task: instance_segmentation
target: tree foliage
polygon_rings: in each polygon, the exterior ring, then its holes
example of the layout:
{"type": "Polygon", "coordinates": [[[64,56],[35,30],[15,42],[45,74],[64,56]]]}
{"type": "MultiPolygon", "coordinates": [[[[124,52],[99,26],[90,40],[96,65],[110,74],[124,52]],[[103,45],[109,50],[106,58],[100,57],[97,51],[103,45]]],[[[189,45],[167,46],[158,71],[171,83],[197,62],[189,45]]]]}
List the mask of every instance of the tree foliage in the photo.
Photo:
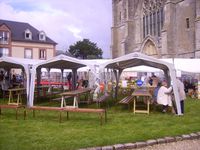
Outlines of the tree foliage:
{"type": "Polygon", "coordinates": [[[102,50],[102,49],[97,47],[97,44],[92,42],[88,39],[84,39],[81,41],[79,41],[75,43],[76,44],[70,46],[68,52],[72,54],[74,57],[84,59],[97,59],[102,58],[103,51],[102,50]]]}

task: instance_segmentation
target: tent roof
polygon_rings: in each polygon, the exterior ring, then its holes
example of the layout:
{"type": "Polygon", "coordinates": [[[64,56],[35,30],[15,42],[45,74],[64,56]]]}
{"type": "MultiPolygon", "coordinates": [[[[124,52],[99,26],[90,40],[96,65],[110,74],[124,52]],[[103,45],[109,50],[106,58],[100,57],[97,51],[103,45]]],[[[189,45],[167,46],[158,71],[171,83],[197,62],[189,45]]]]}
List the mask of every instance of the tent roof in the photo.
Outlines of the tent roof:
{"type": "Polygon", "coordinates": [[[167,58],[163,59],[160,59],[166,62],[168,62],[174,64],[175,69],[179,71],[194,73],[200,73],[200,68],[198,67],[200,63],[200,59],[198,58],[191,59],[189,58],[167,58]]]}
{"type": "Polygon", "coordinates": [[[200,59],[187,59],[175,58],[174,60],[174,64],[176,69],[179,70],[187,72],[198,73],[200,73],[200,69],[199,65],[200,63],[200,59]]]}
{"type": "Polygon", "coordinates": [[[47,60],[41,63],[37,64],[37,67],[42,68],[50,68],[65,69],[76,69],[81,67],[85,67],[87,65],[84,62],[75,58],[73,58],[62,54],[60,55],[59,55],[50,59],[47,60]]]}
{"type": "Polygon", "coordinates": [[[0,58],[0,68],[9,68],[7,69],[14,68],[21,68],[21,69],[25,67],[26,66],[30,65],[34,65],[40,62],[41,62],[41,60],[25,59],[23,58],[9,57],[4,56],[0,58]]]}
{"type": "Polygon", "coordinates": [[[148,66],[164,70],[168,70],[169,67],[173,65],[169,63],[152,57],[148,56],[145,55],[137,52],[133,53],[131,53],[114,59],[107,62],[102,65],[102,67],[110,68],[115,69],[123,69],[121,70],[132,67],[144,65],[142,66],[148,66]]]}
{"type": "Polygon", "coordinates": [[[124,69],[123,71],[130,72],[162,72],[162,70],[152,67],[145,66],[141,65],[142,66],[138,66],[124,69]]]}

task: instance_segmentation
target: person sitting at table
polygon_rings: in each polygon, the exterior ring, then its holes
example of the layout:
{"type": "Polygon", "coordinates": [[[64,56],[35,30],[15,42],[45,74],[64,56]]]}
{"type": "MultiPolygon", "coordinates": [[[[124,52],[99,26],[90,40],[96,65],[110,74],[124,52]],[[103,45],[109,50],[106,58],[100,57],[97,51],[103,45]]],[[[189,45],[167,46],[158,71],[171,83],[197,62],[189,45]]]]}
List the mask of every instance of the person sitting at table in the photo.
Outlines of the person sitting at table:
{"type": "Polygon", "coordinates": [[[168,82],[164,81],[163,80],[162,85],[158,91],[157,98],[157,103],[163,105],[162,112],[165,113],[167,111],[168,107],[172,107],[172,101],[170,93],[172,92],[172,87],[167,88],[169,87],[167,87],[167,83],[168,82]]]}

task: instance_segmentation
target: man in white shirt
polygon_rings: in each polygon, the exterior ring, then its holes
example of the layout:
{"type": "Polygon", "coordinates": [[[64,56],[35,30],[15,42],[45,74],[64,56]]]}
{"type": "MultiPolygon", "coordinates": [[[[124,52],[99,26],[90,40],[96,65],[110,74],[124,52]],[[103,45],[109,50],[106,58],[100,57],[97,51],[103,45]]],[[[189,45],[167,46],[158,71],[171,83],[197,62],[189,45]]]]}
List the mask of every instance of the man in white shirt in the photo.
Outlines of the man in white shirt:
{"type": "Polygon", "coordinates": [[[167,83],[168,82],[164,81],[163,80],[162,85],[158,91],[157,99],[157,103],[163,105],[163,112],[166,112],[169,105],[171,108],[172,104],[171,96],[170,94],[172,90],[172,87],[167,88],[167,83]]]}

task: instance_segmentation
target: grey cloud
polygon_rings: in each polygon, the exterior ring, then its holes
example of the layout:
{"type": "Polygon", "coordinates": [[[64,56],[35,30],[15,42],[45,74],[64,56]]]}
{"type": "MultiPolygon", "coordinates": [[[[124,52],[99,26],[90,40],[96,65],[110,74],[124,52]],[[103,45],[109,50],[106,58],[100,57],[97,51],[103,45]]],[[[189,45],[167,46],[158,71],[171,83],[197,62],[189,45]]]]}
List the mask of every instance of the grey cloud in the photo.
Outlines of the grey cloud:
{"type": "Polygon", "coordinates": [[[110,27],[111,29],[112,15],[112,10],[111,6],[112,4],[111,0],[58,0],[60,1],[52,0],[42,0],[35,2],[35,0],[20,0],[18,4],[15,0],[8,0],[10,1],[1,0],[10,7],[14,10],[11,12],[4,12],[4,14],[0,13],[0,18],[5,19],[7,16],[7,19],[13,19],[17,21],[28,22],[41,30],[44,30],[47,34],[49,36],[58,43],[58,49],[66,49],[72,44],[81,39],[77,37],[87,38],[96,43],[104,52],[103,56],[106,58],[110,57],[110,44],[111,32],[110,27]],[[27,4],[31,9],[30,10],[24,9],[24,6],[27,4]],[[70,26],[74,31],[69,29],[70,26]]]}

